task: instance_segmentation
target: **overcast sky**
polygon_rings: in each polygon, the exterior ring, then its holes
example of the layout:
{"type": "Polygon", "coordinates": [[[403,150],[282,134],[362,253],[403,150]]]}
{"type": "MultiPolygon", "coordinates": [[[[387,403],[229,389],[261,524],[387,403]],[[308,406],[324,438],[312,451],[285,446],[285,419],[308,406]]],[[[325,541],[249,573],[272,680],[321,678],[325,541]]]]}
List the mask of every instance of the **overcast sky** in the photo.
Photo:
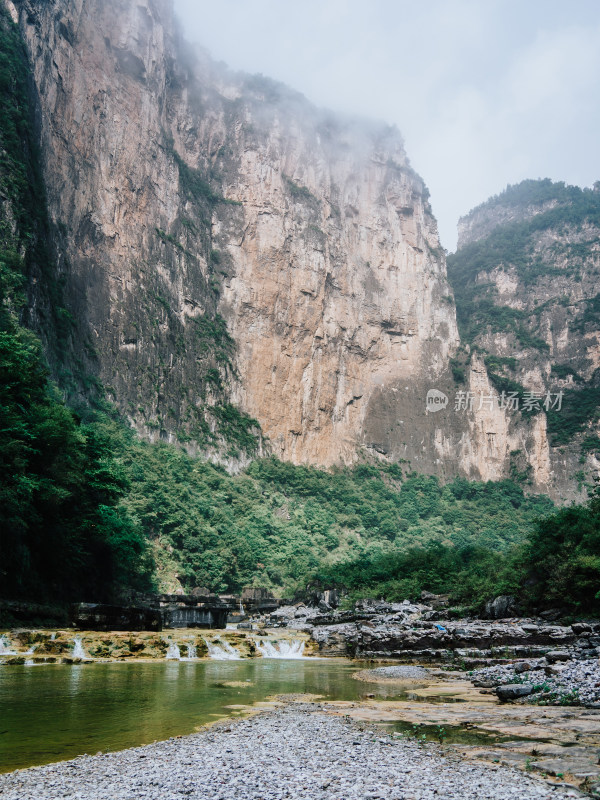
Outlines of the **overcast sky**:
{"type": "Polygon", "coordinates": [[[524,178],[548,177],[588,187],[600,177],[600,0],[423,0],[235,0],[175,0],[175,7],[189,39],[205,45],[214,57],[237,69],[261,73],[289,84],[318,105],[377,118],[398,125],[405,139],[408,156],[429,187],[443,246],[451,251],[455,248],[457,218],[491,195],[524,178]]]}

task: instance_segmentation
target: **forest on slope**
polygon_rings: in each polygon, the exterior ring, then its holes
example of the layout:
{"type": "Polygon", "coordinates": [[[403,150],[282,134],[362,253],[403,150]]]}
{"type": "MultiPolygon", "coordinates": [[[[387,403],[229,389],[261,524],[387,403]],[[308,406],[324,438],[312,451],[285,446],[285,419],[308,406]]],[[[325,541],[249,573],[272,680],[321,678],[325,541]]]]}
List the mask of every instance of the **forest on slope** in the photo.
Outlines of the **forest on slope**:
{"type": "Polygon", "coordinates": [[[212,591],[236,592],[248,584],[264,585],[281,595],[294,595],[312,585],[336,585],[356,596],[417,597],[422,589],[451,592],[454,602],[477,608],[499,591],[522,591],[528,582],[535,587],[531,602],[561,601],[575,611],[593,610],[599,603],[591,588],[598,575],[598,501],[556,513],[547,497],[526,496],[514,481],[484,484],[457,479],[443,487],[435,478],[415,474],[400,465],[366,464],[330,472],[287,464],[269,458],[257,460],[237,476],[171,445],[140,442],[97,393],[96,403],[67,406],[60,384],[60,358],[66,358],[78,325],[64,305],[61,277],[53,253],[51,224],[46,214],[33,111],[30,101],[27,58],[17,30],[4,11],[0,17],[0,291],[0,573],[2,598],[64,604],[76,600],[122,600],[137,592],[205,586],[212,591]],[[53,382],[47,360],[52,359],[53,382]]]}
{"type": "Polygon", "coordinates": [[[562,409],[547,412],[547,428],[552,448],[572,449],[579,459],[578,481],[588,480],[594,470],[594,454],[600,454],[600,438],[596,427],[600,418],[600,370],[597,366],[598,332],[600,325],[600,295],[598,289],[600,254],[600,184],[589,190],[546,179],[522,181],[477,207],[461,221],[462,233],[457,251],[447,257],[448,275],[453,288],[463,349],[454,367],[458,375],[475,351],[483,354],[491,381],[497,390],[515,391],[522,397],[533,372],[539,373],[547,391],[563,393],[562,409]]]}

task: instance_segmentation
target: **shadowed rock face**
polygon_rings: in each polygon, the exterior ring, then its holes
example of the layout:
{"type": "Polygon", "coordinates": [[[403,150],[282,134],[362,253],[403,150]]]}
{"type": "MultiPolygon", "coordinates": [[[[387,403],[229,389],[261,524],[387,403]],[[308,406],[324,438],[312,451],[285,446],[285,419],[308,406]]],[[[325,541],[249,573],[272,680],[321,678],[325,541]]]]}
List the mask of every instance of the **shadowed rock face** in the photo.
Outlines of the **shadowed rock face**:
{"type": "Polygon", "coordinates": [[[229,72],[180,40],[168,0],[93,0],[87,3],[63,0],[45,4],[5,1],[18,21],[31,56],[38,101],[49,209],[55,225],[72,313],[80,324],[77,359],[104,384],[109,395],[143,437],[182,441],[191,452],[201,451],[235,469],[262,449],[230,434],[233,405],[259,421],[270,451],[287,460],[324,466],[355,461],[363,453],[391,460],[407,459],[415,470],[446,476],[498,479],[509,475],[511,452],[522,452],[536,489],[552,489],[543,418],[523,422],[484,405],[459,414],[452,409],[457,388],[483,394],[491,389],[482,360],[473,358],[463,387],[455,385],[449,363],[459,344],[454,303],[446,279],[445,260],[423,182],[410,166],[399,133],[392,128],[315,109],[301,95],[267,79],[229,72]],[[448,395],[450,406],[438,413],[426,413],[425,397],[432,387],[448,395]]]}
{"type": "Polygon", "coordinates": [[[383,390],[392,397],[394,384],[422,376],[425,368],[436,378],[446,367],[449,351],[458,343],[453,309],[440,299],[448,292],[435,224],[423,195],[423,184],[408,166],[400,138],[394,131],[372,128],[362,123],[331,120],[308,107],[305,115],[286,98],[265,109],[253,98],[244,102],[254,131],[246,142],[235,141],[235,149],[244,153],[237,163],[231,194],[244,203],[245,227],[243,240],[224,243],[232,258],[233,274],[224,287],[223,307],[239,347],[238,364],[244,379],[238,399],[261,420],[275,452],[282,457],[324,465],[353,461],[361,444],[371,448],[368,423],[377,415],[377,395],[383,390]]]}
{"type": "Polygon", "coordinates": [[[447,369],[449,353],[458,345],[455,315],[446,280],[444,259],[423,181],[411,170],[398,131],[383,125],[338,117],[316,109],[297,93],[265,79],[230,73],[178,41],[169,3],[108,0],[83,4],[65,1],[52,4],[15,3],[32,60],[40,106],[45,169],[51,217],[63,233],[62,248],[71,266],[69,281],[74,314],[85,322],[87,357],[116,402],[145,436],[171,439],[184,433],[197,440],[193,416],[197,407],[231,399],[259,420],[275,454],[292,460],[323,465],[353,461],[360,446],[379,446],[378,409],[380,392],[394,398],[395,383],[435,378],[447,369]],[[237,345],[236,353],[221,352],[212,334],[198,338],[197,322],[221,313],[237,345]]]}

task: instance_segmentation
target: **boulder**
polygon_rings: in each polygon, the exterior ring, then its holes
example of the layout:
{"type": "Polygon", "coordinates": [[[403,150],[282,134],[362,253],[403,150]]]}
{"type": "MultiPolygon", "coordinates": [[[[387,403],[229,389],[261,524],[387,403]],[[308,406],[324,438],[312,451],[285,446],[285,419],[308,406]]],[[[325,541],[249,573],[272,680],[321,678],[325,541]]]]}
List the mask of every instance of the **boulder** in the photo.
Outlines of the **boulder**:
{"type": "Polygon", "coordinates": [[[331,608],[337,608],[339,604],[340,598],[339,593],[337,589],[325,589],[321,594],[319,598],[326,605],[331,608]]]}
{"type": "Polygon", "coordinates": [[[499,699],[506,701],[513,700],[530,695],[533,691],[533,686],[530,684],[509,684],[496,687],[496,693],[499,699]]]}
{"type": "Polygon", "coordinates": [[[578,636],[585,633],[592,633],[592,628],[590,624],[584,623],[572,623],[571,627],[574,633],[578,636]]]}
{"type": "Polygon", "coordinates": [[[492,619],[501,619],[511,617],[518,616],[518,611],[516,598],[511,595],[501,595],[487,602],[485,606],[485,618],[492,619]]]}
{"type": "Polygon", "coordinates": [[[515,673],[518,674],[531,671],[534,667],[531,663],[527,661],[522,661],[524,662],[519,662],[515,665],[514,670],[515,673]]]}
{"type": "Polygon", "coordinates": [[[569,653],[565,651],[556,650],[554,651],[550,651],[545,654],[545,658],[549,663],[562,662],[572,659],[569,653]]]}

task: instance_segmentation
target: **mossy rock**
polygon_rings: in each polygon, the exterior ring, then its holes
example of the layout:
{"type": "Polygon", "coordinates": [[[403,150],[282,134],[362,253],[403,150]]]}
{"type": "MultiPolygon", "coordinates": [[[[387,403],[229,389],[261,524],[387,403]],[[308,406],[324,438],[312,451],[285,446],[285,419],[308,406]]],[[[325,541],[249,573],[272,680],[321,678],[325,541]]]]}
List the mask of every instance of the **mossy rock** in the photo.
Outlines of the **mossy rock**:
{"type": "Polygon", "coordinates": [[[60,655],[69,651],[73,647],[72,643],[66,641],[62,641],[58,639],[52,640],[48,639],[36,648],[36,653],[42,653],[54,655],[60,655]]]}
{"type": "Polygon", "coordinates": [[[108,657],[110,654],[110,646],[106,643],[102,642],[95,645],[89,645],[88,650],[90,656],[95,657],[108,657]]]}
{"type": "Polygon", "coordinates": [[[204,639],[200,639],[195,642],[196,654],[198,658],[203,658],[208,656],[208,647],[204,639]]]}

